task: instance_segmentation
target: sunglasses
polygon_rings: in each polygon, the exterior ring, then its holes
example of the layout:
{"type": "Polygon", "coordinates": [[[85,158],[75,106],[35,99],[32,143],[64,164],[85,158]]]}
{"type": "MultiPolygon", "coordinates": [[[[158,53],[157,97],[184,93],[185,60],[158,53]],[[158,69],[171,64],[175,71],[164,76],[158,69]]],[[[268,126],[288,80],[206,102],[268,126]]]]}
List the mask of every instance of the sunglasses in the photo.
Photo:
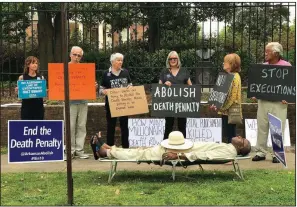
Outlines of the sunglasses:
{"type": "Polygon", "coordinates": [[[178,58],[170,58],[168,59],[169,61],[173,60],[176,61],[174,60],[178,60],[178,58]]]}
{"type": "Polygon", "coordinates": [[[73,54],[71,55],[76,56],[80,58],[81,57],[83,56],[79,54],[73,54]]]}

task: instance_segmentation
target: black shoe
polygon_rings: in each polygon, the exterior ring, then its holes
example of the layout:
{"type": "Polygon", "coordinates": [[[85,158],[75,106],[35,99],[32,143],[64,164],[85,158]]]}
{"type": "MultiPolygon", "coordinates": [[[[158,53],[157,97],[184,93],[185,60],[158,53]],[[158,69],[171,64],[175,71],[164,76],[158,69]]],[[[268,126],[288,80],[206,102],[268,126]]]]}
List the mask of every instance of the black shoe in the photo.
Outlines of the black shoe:
{"type": "Polygon", "coordinates": [[[280,161],[275,157],[272,158],[272,163],[280,163],[280,161]]]}
{"type": "Polygon", "coordinates": [[[252,160],[253,161],[259,161],[264,160],[267,158],[265,156],[263,157],[257,155],[253,157],[252,160]]]}

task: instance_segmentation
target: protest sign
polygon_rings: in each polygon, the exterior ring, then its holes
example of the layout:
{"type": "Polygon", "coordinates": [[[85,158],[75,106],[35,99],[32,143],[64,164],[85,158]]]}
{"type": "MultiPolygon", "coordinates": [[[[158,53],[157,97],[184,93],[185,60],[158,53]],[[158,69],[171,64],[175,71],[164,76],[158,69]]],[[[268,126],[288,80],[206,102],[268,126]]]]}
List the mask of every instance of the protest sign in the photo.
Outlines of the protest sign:
{"type": "Polygon", "coordinates": [[[129,135],[129,147],[149,147],[154,146],[160,144],[160,143],[163,139],[165,127],[165,119],[129,119],[128,121],[129,135]]]}
{"type": "Polygon", "coordinates": [[[283,143],[282,130],[282,123],[280,119],[269,113],[268,112],[269,126],[271,133],[272,149],[273,147],[274,154],[279,161],[286,167],[287,167],[286,160],[285,152],[283,143]]]}
{"type": "Polygon", "coordinates": [[[159,84],[152,84],[152,103],[151,116],[158,117],[190,117],[195,118],[199,117],[199,113],[201,94],[201,89],[200,85],[191,85],[193,86],[175,84],[169,87],[165,85],[159,84]]]}
{"type": "Polygon", "coordinates": [[[216,142],[221,143],[222,141],[222,123],[221,118],[188,118],[187,120],[186,135],[187,139],[191,139],[194,142],[216,142]]]}
{"type": "Polygon", "coordinates": [[[64,135],[64,128],[62,120],[49,120],[45,121],[41,120],[36,121],[24,120],[9,120],[8,123],[8,163],[42,162],[59,161],[64,161],[63,157],[64,135]]]}
{"type": "Polygon", "coordinates": [[[111,117],[116,117],[132,115],[148,113],[149,111],[146,96],[144,89],[144,86],[132,86],[134,87],[126,88],[117,88],[109,89],[108,92],[108,97],[109,105],[111,113],[111,117]]]}
{"type": "MultiPolygon", "coordinates": [[[[96,99],[95,76],[95,63],[81,63],[77,64],[68,64],[69,70],[69,100],[80,100],[84,99],[87,100],[96,99]]],[[[49,96],[49,100],[64,100],[64,63],[49,63],[48,66],[49,92],[48,90],[49,96]]]]}
{"type": "Polygon", "coordinates": [[[218,109],[222,107],[228,95],[232,82],[234,78],[234,74],[230,73],[222,72],[221,71],[218,75],[216,82],[213,88],[209,97],[208,103],[211,105],[215,105],[218,109]]]}
{"type": "Polygon", "coordinates": [[[42,79],[38,79],[40,80],[21,80],[17,81],[18,93],[18,97],[21,99],[37,98],[41,98],[46,97],[46,80],[42,79]]]}
{"type": "Polygon", "coordinates": [[[248,91],[247,96],[248,98],[252,97],[256,97],[257,99],[261,99],[271,101],[279,101],[286,100],[287,102],[296,103],[296,67],[289,66],[285,66],[262,64],[252,64],[249,69],[248,74],[248,91]]]}
{"type": "MultiPolygon", "coordinates": [[[[257,119],[245,119],[245,134],[246,138],[250,141],[251,145],[252,146],[256,146],[257,140],[257,119]]],[[[284,136],[284,146],[291,146],[290,142],[290,138],[289,123],[288,118],[286,121],[284,136]]],[[[269,132],[267,142],[267,147],[271,147],[271,138],[270,129],[269,132]]]]}

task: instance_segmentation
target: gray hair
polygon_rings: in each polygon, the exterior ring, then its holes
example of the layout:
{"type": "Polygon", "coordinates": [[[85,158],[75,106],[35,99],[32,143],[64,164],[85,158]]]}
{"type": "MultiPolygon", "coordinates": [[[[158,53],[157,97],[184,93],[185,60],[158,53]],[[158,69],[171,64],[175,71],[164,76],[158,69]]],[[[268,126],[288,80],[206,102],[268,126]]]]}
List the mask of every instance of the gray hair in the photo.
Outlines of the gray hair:
{"type": "Polygon", "coordinates": [[[181,63],[178,53],[175,51],[171,51],[168,55],[166,61],[166,68],[170,68],[169,59],[171,55],[176,55],[178,60],[177,68],[178,66],[180,68],[181,67],[181,63]]]}
{"type": "Polygon", "coordinates": [[[270,49],[274,52],[272,53],[278,53],[281,58],[283,55],[283,49],[282,45],[278,42],[271,42],[267,44],[266,47],[272,48],[270,49]]]}
{"type": "Polygon", "coordinates": [[[115,60],[119,58],[120,58],[124,59],[124,55],[120,53],[113,53],[112,55],[111,53],[110,60],[111,63],[115,60]]]}
{"type": "Polygon", "coordinates": [[[83,49],[81,47],[77,46],[73,46],[71,49],[71,52],[76,49],[80,49],[83,56],[83,49]]]}

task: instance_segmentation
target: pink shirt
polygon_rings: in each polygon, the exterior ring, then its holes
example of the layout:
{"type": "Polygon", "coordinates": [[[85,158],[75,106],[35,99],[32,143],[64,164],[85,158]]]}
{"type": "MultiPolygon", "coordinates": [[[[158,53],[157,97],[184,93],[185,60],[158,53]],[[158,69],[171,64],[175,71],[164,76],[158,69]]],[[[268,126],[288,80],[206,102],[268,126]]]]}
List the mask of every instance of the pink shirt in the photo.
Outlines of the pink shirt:
{"type": "MultiPolygon", "coordinates": [[[[275,64],[272,65],[279,65],[286,66],[290,66],[292,65],[288,62],[284,60],[280,59],[279,62],[278,62],[275,64]]],[[[270,64],[268,62],[264,62],[266,63],[262,63],[265,64],[270,64]]]]}

